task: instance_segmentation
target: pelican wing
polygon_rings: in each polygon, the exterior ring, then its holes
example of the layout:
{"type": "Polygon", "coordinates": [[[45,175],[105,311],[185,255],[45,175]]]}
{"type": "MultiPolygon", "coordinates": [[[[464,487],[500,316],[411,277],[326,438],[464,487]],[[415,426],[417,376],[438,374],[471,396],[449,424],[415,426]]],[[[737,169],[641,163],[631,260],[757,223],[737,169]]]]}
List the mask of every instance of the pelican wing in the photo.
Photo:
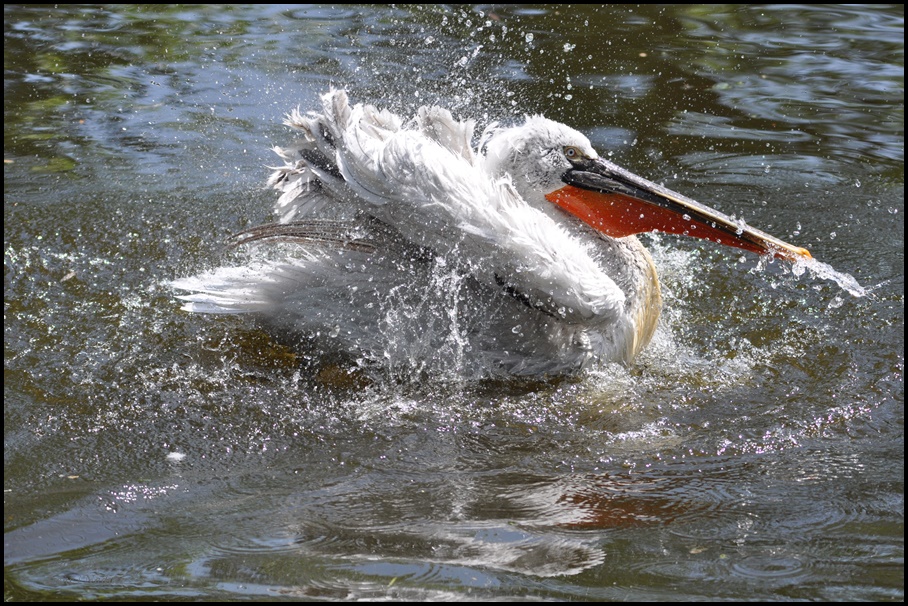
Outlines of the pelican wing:
{"type": "Polygon", "coordinates": [[[334,90],[323,102],[326,112],[315,119],[332,136],[338,170],[343,175],[347,196],[359,209],[395,227],[414,244],[436,249],[440,255],[461,261],[469,271],[489,283],[506,273],[508,284],[559,312],[563,319],[617,321],[624,309],[624,294],[598,264],[590,247],[557,224],[551,217],[526,203],[507,177],[492,176],[476,158],[476,152],[465,142],[473,124],[454,122],[448,112],[434,108],[423,110],[415,128],[403,128],[400,121],[367,105],[346,106],[346,94],[334,90]]]}

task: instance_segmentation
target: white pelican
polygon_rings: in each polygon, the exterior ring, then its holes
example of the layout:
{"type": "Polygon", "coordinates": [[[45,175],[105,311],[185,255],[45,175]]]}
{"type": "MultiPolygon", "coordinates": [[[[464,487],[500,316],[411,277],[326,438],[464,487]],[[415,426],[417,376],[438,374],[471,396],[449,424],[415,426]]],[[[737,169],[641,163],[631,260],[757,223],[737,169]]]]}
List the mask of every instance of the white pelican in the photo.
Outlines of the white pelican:
{"type": "Polygon", "coordinates": [[[336,89],[322,96],[322,110],[304,115],[294,110],[285,122],[302,135],[292,147],[274,150],[286,161],[268,180],[281,194],[274,208],[279,222],[250,229],[234,237],[234,245],[269,244],[270,254],[236,267],[226,267],[171,283],[186,292],[184,309],[199,313],[254,313],[280,332],[320,339],[327,347],[356,356],[360,362],[407,364],[418,369],[433,369],[417,358],[435,359],[435,368],[458,363],[472,376],[570,373],[598,361],[631,362],[652,337],[662,305],[657,274],[650,255],[633,234],[655,230],[698,237],[756,252],[795,260],[810,258],[809,253],[636,175],[600,157],[583,134],[559,123],[534,115],[515,127],[487,127],[474,148],[474,120],[457,121],[446,108],[422,107],[411,121],[369,105],[350,105],[346,92],[336,89]]]}

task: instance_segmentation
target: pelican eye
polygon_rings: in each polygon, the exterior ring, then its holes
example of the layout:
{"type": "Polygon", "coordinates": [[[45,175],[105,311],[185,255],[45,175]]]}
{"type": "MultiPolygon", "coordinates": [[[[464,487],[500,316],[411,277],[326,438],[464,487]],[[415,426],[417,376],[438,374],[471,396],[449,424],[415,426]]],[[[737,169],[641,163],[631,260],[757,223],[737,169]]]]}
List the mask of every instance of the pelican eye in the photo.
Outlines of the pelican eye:
{"type": "Polygon", "coordinates": [[[576,162],[586,158],[582,151],[578,148],[574,146],[565,146],[563,149],[564,156],[571,162],[576,162]]]}

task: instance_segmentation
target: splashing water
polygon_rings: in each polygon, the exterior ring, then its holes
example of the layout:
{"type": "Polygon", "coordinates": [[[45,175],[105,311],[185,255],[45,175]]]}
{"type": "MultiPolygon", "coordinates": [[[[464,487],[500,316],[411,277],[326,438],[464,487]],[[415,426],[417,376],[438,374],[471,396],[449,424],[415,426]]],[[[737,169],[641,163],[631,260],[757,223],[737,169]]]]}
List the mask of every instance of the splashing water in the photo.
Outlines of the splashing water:
{"type": "MultiPolygon", "coordinates": [[[[793,258],[786,256],[785,258],[792,262],[783,264],[783,271],[791,273],[795,278],[800,279],[805,273],[809,273],[812,278],[816,278],[833,281],[841,288],[853,296],[859,298],[866,296],[884,284],[879,284],[869,288],[862,287],[852,275],[838,271],[828,264],[809,256],[800,256],[793,258]]],[[[770,255],[760,255],[755,270],[764,271],[777,257],[770,255]]],[[[836,297],[840,305],[841,299],[836,297]]],[[[741,262],[746,258],[742,256],[741,262]]]]}
{"type": "Polygon", "coordinates": [[[812,258],[799,259],[791,265],[791,271],[794,276],[799,277],[808,272],[815,278],[819,278],[833,281],[850,294],[855,297],[863,297],[869,294],[872,289],[867,289],[860,285],[854,277],[849,274],[840,272],[836,270],[830,265],[812,258]]]}

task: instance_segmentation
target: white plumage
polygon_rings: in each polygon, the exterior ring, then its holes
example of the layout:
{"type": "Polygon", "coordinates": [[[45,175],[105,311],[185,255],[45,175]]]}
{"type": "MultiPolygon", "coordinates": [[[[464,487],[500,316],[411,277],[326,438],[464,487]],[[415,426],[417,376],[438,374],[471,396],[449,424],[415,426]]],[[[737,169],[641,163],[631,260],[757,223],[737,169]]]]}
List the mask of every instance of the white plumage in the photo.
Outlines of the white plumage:
{"type": "MultiPolygon", "coordinates": [[[[293,146],[275,149],[285,162],[268,180],[281,194],[274,207],[279,221],[238,234],[236,244],[256,244],[253,262],[175,281],[172,286],[192,293],[181,296],[188,311],[210,313],[254,313],[279,332],[316,340],[325,351],[346,353],[362,363],[430,371],[455,368],[462,377],[573,372],[597,360],[630,362],[652,337],[662,303],[651,257],[634,236],[614,237],[588,216],[579,221],[556,197],[588,188],[611,204],[635,198],[686,206],[678,215],[708,211],[706,222],[729,218],[601,160],[584,135],[562,124],[534,115],[518,126],[487,128],[474,148],[474,121],[456,121],[446,109],[425,106],[409,121],[369,105],[350,105],[345,91],[334,90],[323,96],[321,112],[291,113],[286,123],[302,135],[293,146]]],[[[789,257],[789,246],[744,225],[751,241],[731,244],[789,257]]]]}

